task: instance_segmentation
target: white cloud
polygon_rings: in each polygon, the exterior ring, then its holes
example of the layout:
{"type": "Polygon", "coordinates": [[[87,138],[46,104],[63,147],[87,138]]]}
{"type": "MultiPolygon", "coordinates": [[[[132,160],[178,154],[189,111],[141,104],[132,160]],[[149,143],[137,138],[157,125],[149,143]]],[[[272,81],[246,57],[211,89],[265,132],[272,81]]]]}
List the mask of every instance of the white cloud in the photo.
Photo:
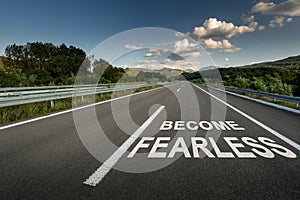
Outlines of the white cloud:
{"type": "Polygon", "coordinates": [[[275,18],[271,20],[269,26],[272,28],[278,27],[282,27],[284,26],[285,18],[284,16],[275,16],[275,18]]]}
{"type": "Polygon", "coordinates": [[[199,64],[200,63],[196,62],[191,63],[185,60],[179,60],[165,59],[163,60],[142,60],[138,61],[134,67],[137,68],[144,68],[146,69],[157,70],[165,68],[178,69],[183,70],[190,69],[197,70],[199,64]]]}
{"type": "Polygon", "coordinates": [[[276,4],[272,2],[260,2],[253,6],[251,10],[252,12],[256,13],[260,13],[264,15],[276,15],[295,16],[300,16],[300,1],[298,0],[288,0],[284,2],[279,4],[276,4]]]}
{"type": "Polygon", "coordinates": [[[261,31],[265,29],[266,27],[264,25],[260,25],[259,27],[258,25],[258,30],[261,31]]]}
{"type": "Polygon", "coordinates": [[[184,39],[182,40],[176,41],[174,45],[174,49],[173,51],[174,53],[179,55],[183,57],[198,57],[200,55],[199,48],[199,44],[197,43],[190,43],[188,39],[184,39]]]}
{"type": "Polygon", "coordinates": [[[252,22],[247,26],[239,26],[237,27],[238,33],[239,35],[240,33],[240,35],[245,33],[248,32],[254,32],[256,29],[258,25],[258,22],[252,21],[254,22],[252,22]]]}
{"type": "Polygon", "coordinates": [[[149,49],[148,50],[145,55],[147,57],[160,57],[162,54],[167,52],[168,50],[163,49],[151,48],[149,49]]]}
{"type": "Polygon", "coordinates": [[[162,61],[162,64],[169,68],[185,70],[186,69],[191,69],[196,70],[198,68],[199,64],[200,63],[196,62],[191,63],[185,60],[178,60],[166,59],[162,61]]]}
{"type": "Polygon", "coordinates": [[[137,50],[141,49],[141,47],[135,45],[131,45],[127,44],[124,46],[126,49],[137,50]]]}
{"type": "Polygon", "coordinates": [[[152,59],[148,59],[150,60],[146,59],[144,60],[140,60],[136,63],[139,64],[153,64],[158,63],[158,60],[152,59]]]}
{"type": "Polygon", "coordinates": [[[287,0],[283,2],[278,4],[277,4],[273,2],[259,2],[252,7],[251,11],[254,13],[260,13],[264,15],[275,15],[274,19],[270,20],[269,26],[272,28],[279,27],[283,27],[285,22],[290,22],[294,21],[292,17],[300,16],[300,1],[298,0],[287,0]],[[287,19],[286,16],[290,16],[287,19]]]}
{"type": "Polygon", "coordinates": [[[220,49],[220,52],[233,53],[241,50],[241,48],[237,48],[227,40],[235,36],[242,35],[245,33],[259,31],[264,30],[265,26],[261,25],[256,21],[254,16],[248,13],[246,13],[241,16],[241,19],[244,25],[236,25],[231,22],[221,21],[216,18],[210,18],[206,20],[202,25],[194,28],[193,32],[188,35],[191,35],[197,37],[198,41],[202,44],[206,45],[206,49],[220,49]]]}
{"type": "Polygon", "coordinates": [[[241,20],[245,23],[247,24],[253,22],[255,18],[254,17],[254,16],[247,13],[245,14],[244,14],[241,16],[241,20]]]}
{"type": "Polygon", "coordinates": [[[233,47],[235,48],[225,49],[220,52],[229,53],[233,53],[237,52],[241,50],[241,48],[233,47]]]}
{"type": "MultiPolygon", "coordinates": [[[[192,35],[196,36],[200,39],[217,38],[227,39],[239,34],[243,34],[247,32],[253,32],[257,29],[258,23],[254,21],[250,21],[250,24],[248,25],[237,26],[232,23],[229,23],[225,21],[219,21],[215,18],[210,18],[204,22],[202,26],[196,27],[195,27],[193,32],[192,35]]],[[[250,19],[245,20],[249,22],[250,19]]]]}
{"type": "Polygon", "coordinates": [[[176,37],[185,37],[187,35],[185,33],[177,32],[175,34],[176,37]]]}
{"type": "Polygon", "coordinates": [[[209,39],[203,40],[203,44],[205,44],[205,48],[209,50],[212,50],[221,49],[221,52],[229,53],[233,53],[241,50],[241,49],[236,47],[229,42],[230,41],[223,39],[225,40],[216,41],[210,38],[209,39]]]}
{"type": "Polygon", "coordinates": [[[206,49],[221,49],[232,48],[232,45],[228,40],[216,41],[210,38],[205,40],[204,41],[205,46],[206,44],[206,49]]]}

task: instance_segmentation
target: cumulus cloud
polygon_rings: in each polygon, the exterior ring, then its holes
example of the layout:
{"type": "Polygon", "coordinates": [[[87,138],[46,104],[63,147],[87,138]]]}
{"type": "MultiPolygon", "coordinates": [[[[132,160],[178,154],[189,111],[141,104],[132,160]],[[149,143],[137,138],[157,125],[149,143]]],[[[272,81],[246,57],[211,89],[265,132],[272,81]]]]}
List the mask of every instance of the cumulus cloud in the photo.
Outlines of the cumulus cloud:
{"type": "Polygon", "coordinates": [[[253,22],[255,18],[254,16],[247,13],[246,13],[242,15],[241,18],[241,20],[244,21],[242,22],[247,24],[253,22]]]}
{"type": "Polygon", "coordinates": [[[300,1],[298,0],[288,0],[284,2],[279,4],[276,4],[272,2],[260,2],[253,6],[251,10],[252,12],[256,13],[260,13],[264,15],[277,15],[294,16],[300,16],[300,1]]]}
{"type": "Polygon", "coordinates": [[[229,53],[233,53],[241,50],[241,49],[236,47],[229,42],[230,41],[223,39],[225,40],[216,41],[210,38],[202,41],[205,46],[206,49],[209,50],[217,50],[215,49],[221,50],[221,52],[229,53]]]}
{"type": "Polygon", "coordinates": [[[300,16],[300,1],[298,0],[287,0],[283,2],[278,4],[277,4],[273,2],[259,2],[252,7],[251,11],[254,13],[260,13],[264,15],[272,15],[276,16],[270,21],[269,26],[272,28],[279,27],[283,27],[285,22],[292,22],[293,18],[291,17],[296,17],[300,16]]]}
{"type": "Polygon", "coordinates": [[[142,60],[138,61],[134,67],[137,68],[142,68],[154,70],[158,70],[160,69],[167,68],[183,70],[190,69],[197,70],[198,66],[199,68],[199,64],[200,63],[196,62],[191,63],[185,60],[174,60],[170,59],[166,58],[168,59],[158,60],[142,60]]]}
{"type": "Polygon", "coordinates": [[[254,32],[257,28],[258,24],[259,23],[254,21],[252,22],[247,26],[239,26],[237,27],[238,33],[239,34],[243,34],[247,32],[254,32]]]}
{"type": "Polygon", "coordinates": [[[174,47],[173,53],[174,51],[174,53],[179,55],[183,57],[198,57],[200,55],[199,48],[199,44],[190,42],[189,41],[188,39],[182,39],[184,40],[179,40],[175,42],[174,47]]]}
{"type": "MultiPolygon", "coordinates": [[[[246,30],[247,28],[249,33],[250,32],[254,32],[256,29],[260,31],[265,29],[265,26],[257,24],[259,23],[255,21],[255,19],[254,15],[250,15],[249,13],[246,13],[241,16],[241,20],[242,20],[244,24],[248,24],[248,28],[247,27],[246,30]]],[[[244,28],[245,30],[245,26],[244,28]]]]}
{"type": "Polygon", "coordinates": [[[233,47],[234,48],[226,49],[221,50],[221,52],[228,53],[233,53],[237,52],[241,50],[241,48],[233,47]]]}
{"type": "Polygon", "coordinates": [[[228,40],[216,41],[210,38],[211,39],[208,39],[204,40],[204,44],[206,45],[206,49],[225,49],[232,48],[233,46],[228,40]]]}
{"type": "Polygon", "coordinates": [[[166,59],[162,61],[162,64],[167,67],[169,68],[185,70],[186,69],[190,69],[197,70],[197,69],[199,65],[199,63],[197,62],[193,62],[191,63],[185,60],[178,60],[166,59]]]}
{"type": "Polygon", "coordinates": [[[259,24],[251,19],[251,17],[246,19],[246,17],[245,17],[244,21],[250,21],[249,25],[247,25],[237,26],[230,22],[231,23],[229,23],[225,21],[219,21],[218,19],[214,18],[210,18],[204,22],[202,26],[196,27],[195,27],[193,32],[192,34],[200,39],[217,38],[226,39],[231,38],[236,35],[240,35],[245,33],[248,32],[254,32],[259,24]]]}
{"type": "Polygon", "coordinates": [[[258,30],[261,31],[265,29],[266,27],[264,25],[260,25],[259,27],[258,25],[258,30]]]}
{"type": "Polygon", "coordinates": [[[141,47],[135,45],[131,45],[127,44],[124,46],[126,49],[137,50],[141,49],[141,47]]]}
{"type": "Polygon", "coordinates": [[[176,37],[185,37],[187,35],[185,33],[177,32],[175,34],[176,37]]]}
{"type": "Polygon", "coordinates": [[[275,18],[271,20],[269,26],[272,28],[278,27],[282,27],[284,26],[285,18],[284,16],[275,16],[275,18]]]}
{"type": "Polygon", "coordinates": [[[136,64],[140,65],[143,64],[153,64],[158,63],[158,60],[152,59],[147,60],[149,59],[147,59],[143,59],[145,60],[139,60],[136,64]]]}
{"type": "Polygon", "coordinates": [[[167,52],[168,50],[163,49],[151,48],[149,49],[148,50],[145,55],[147,57],[160,57],[162,54],[167,52]]]}

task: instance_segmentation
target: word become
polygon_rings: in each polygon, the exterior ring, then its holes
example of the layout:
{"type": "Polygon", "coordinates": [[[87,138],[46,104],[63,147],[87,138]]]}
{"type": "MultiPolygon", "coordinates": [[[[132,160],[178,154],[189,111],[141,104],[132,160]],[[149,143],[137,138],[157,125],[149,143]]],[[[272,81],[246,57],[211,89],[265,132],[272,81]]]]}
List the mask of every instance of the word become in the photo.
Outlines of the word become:
{"type": "Polygon", "coordinates": [[[220,130],[230,130],[241,131],[246,129],[242,127],[241,127],[236,123],[233,121],[202,121],[198,122],[194,121],[186,121],[188,122],[182,121],[178,121],[172,122],[174,121],[164,121],[160,128],[160,130],[164,131],[165,130],[173,130],[177,131],[189,129],[187,130],[195,130],[202,129],[207,131],[215,129],[220,130]]]}
{"type": "Polygon", "coordinates": [[[137,153],[139,149],[149,149],[150,143],[148,142],[154,141],[154,143],[148,155],[148,158],[172,158],[178,153],[183,154],[187,158],[200,158],[199,151],[203,152],[208,158],[235,158],[236,155],[239,158],[255,158],[258,156],[266,158],[274,158],[276,153],[277,154],[287,158],[297,158],[296,154],[290,150],[276,143],[271,139],[264,137],[258,137],[258,140],[248,137],[242,137],[240,142],[237,137],[222,137],[230,148],[235,153],[222,151],[218,146],[214,138],[210,137],[206,139],[202,137],[191,137],[191,148],[192,153],[190,152],[186,142],[183,137],[178,137],[170,151],[171,152],[167,152],[163,151],[163,148],[167,148],[169,144],[168,143],[171,139],[171,137],[157,137],[155,141],[155,138],[156,137],[143,137],[129,154],[127,157],[131,158],[137,153]],[[241,149],[245,148],[245,145],[249,146],[251,151],[241,151],[241,149]],[[211,146],[215,154],[212,153],[207,147],[211,146]]]}

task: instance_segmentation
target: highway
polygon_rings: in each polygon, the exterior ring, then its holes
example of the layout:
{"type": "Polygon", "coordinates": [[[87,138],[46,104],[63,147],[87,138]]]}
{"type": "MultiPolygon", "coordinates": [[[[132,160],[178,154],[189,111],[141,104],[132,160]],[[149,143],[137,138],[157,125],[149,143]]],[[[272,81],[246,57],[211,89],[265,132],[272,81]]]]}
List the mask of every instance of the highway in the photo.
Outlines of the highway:
{"type": "MultiPolygon", "coordinates": [[[[26,199],[30,200],[41,199],[295,199],[300,200],[300,161],[299,157],[300,131],[300,116],[295,114],[230,95],[226,95],[227,102],[220,100],[224,95],[223,91],[209,90],[203,86],[197,86],[187,82],[180,82],[169,86],[97,104],[95,108],[95,113],[104,134],[115,147],[105,149],[103,142],[93,138],[95,129],[94,117],[91,113],[93,107],[87,107],[73,111],[81,118],[74,123],[73,113],[68,111],[50,116],[0,127],[0,199],[26,199]],[[197,123],[203,121],[209,125],[211,121],[235,122],[237,127],[241,127],[245,130],[224,130],[217,136],[217,132],[204,130],[207,126],[192,131],[187,128],[178,132],[173,127],[169,130],[160,130],[164,121],[193,121],[197,123]],[[193,147],[189,143],[187,154],[177,152],[173,158],[170,154],[175,142],[179,137],[183,137],[186,141],[193,137],[201,138],[209,143],[207,147],[211,154],[200,151],[200,158],[196,156],[193,147]],[[166,148],[161,145],[156,152],[165,152],[165,156],[149,158],[152,147],[157,139],[168,136],[172,140],[166,148]],[[143,142],[149,146],[140,149],[133,157],[129,159],[128,154],[133,151],[143,137],[152,137],[153,140],[143,142]],[[139,152],[146,163],[135,162],[139,152]],[[99,148],[99,155],[92,155],[89,151],[99,148]],[[256,140],[249,145],[243,141],[247,138],[256,140]],[[101,167],[103,162],[109,160],[106,165],[105,174],[101,167]],[[102,173],[100,178],[89,179],[94,174],[102,173]],[[82,137],[89,143],[91,149],[87,149],[82,137]],[[211,140],[215,141],[220,151],[212,144],[211,140]],[[128,148],[120,150],[121,144],[128,148]],[[265,138],[265,142],[261,142],[258,138],[265,138]],[[227,156],[222,157],[222,153],[227,152],[227,156]],[[261,144],[254,148],[253,143],[261,144]],[[136,134],[132,138],[128,133],[136,134]],[[129,102],[128,107],[122,106],[129,102]],[[78,134],[77,129],[84,133],[78,134]],[[99,162],[100,157],[105,159],[99,162]],[[226,139],[231,139],[231,144],[226,139]],[[148,172],[142,173],[143,169],[148,172]],[[237,148],[241,153],[236,152],[237,148]]],[[[161,143],[167,144],[167,140],[161,143]]]]}

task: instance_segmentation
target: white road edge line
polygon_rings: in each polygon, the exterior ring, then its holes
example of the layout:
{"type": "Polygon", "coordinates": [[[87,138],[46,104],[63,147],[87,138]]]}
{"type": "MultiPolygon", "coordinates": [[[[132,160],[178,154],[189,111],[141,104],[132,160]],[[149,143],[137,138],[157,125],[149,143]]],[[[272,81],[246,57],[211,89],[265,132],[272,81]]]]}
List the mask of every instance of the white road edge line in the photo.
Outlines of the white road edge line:
{"type": "MultiPolygon", "coordinates": [[[[103,101],[87,105],[71,109],[55,113],[39,117],[23,121],[11,124],[10,124],[3,126],[0,127],[0,131],[6,129],[21,125],[44,119],[56,116],[74,111],[83,109],[94,106],[117,100],[124,98],[141,94],[164,88],[165,87],[158,87],[160,88],[156,88],[144,91],[137,93],[132,94],[119,97],[103,101]]],[[[176,82],[175,84],[177,84],[176,82]]]]}
{"type": "Polygon", "coordinates": [[[90,186],[95,186],[101,182],[101,181],[117,162],[124,154],[135,141],[142,133],[151,123],[165,107],[166,106],[161,106],[140,126],[117,150],[96,170],[86,181],[83,182],[83,183],[90,186]]]}
{"type": "Polygon", "coordinates": [[[240,110],[231,105],[224,101],[213,95],[196,85],[197,84],[191,83],[195,86],[202,91],[207,94],[224,104],[228,107],[232,109],[248,119],[256,124],[269,132],[285,142],[292,146],[299,151],[300,151],[300,145],[288,138],[276,131],[264,124],[257,120],[240,110]]]}

